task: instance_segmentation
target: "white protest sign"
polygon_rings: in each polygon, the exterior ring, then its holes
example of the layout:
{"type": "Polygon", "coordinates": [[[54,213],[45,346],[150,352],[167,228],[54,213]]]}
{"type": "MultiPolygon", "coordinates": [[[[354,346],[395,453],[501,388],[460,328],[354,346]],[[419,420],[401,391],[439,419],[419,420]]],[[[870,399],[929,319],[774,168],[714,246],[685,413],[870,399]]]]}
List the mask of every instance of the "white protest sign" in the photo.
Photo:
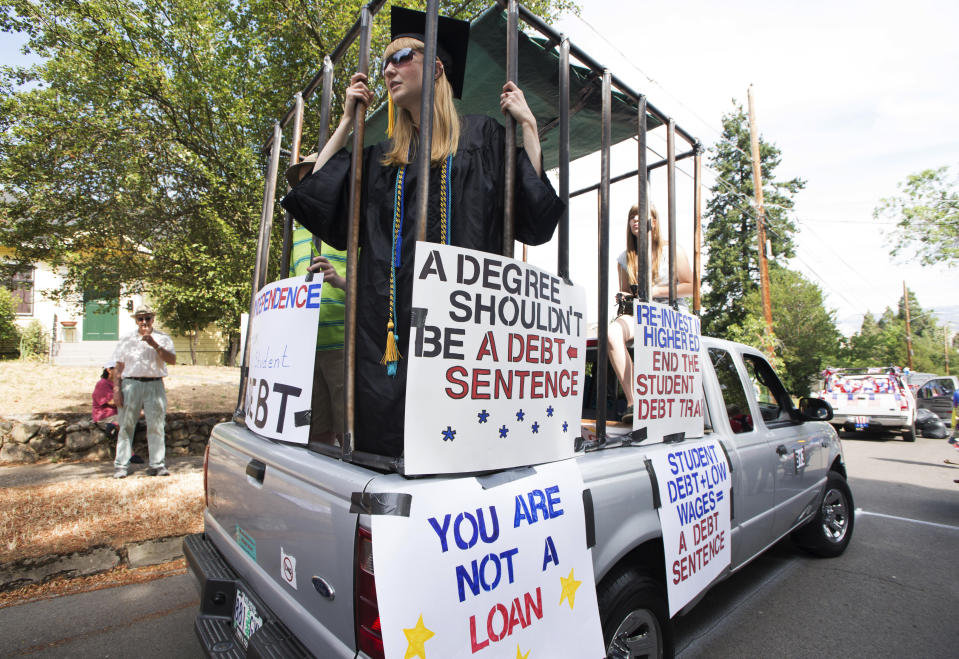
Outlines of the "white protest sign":
{"type": "Polygon", "coordinates": [[[409,481],[403,487],[412,497],[409,517],[373,514],[371,527],[378,607],[386,658],[448,659],[458,657],[571,657],[595,659],[605,656],[590,551],[586,545],[582,476],[574,459],[533,467],[529,475],[510,482],[482,486],[477,478],[464,478],[438,483],[427,480],[409,481]]]}
{"type": "Polygon", "coordinates": [[[422,474],[488,470],[548,462],[572,456],[580,427],[586,343],[585,291],[527,263],[483,252],[425,242],[417,243],[409,345],[405,424],[405,474],[422,474]]]}
{"type": "Polygon", "coordinates": [[[256,294],[251,332],[250,364],[246,397],[246,424],[256,433],[270,438],[305,444],[309,438],[311,400],[318,319],[322,292],[322,274],[307,283],[304,276],[285,279],[267,284],[256,294]]]}
{"type": "Polygon", "coordinates": [[[635,305],[636,325],[634,335],[634,406],[633,429],[647,428],[647,443],[662,441],[664,437],[683,433],[686,438],[704,436],[704,409],[702,381],[700,321],[697,316],[679,311],[658,303],[643,303],[637,301],[635,305]]]}
{"type": "Polygon", "coordinates": [[[659,513],[663,536],[669,608],[671,617],[704,589],[731,563],[730,531],[730,506],[731,486],[729,466],[718,439],[678,443],[673,449],[650,456],[658,482],[661,505],[659,513]]]}

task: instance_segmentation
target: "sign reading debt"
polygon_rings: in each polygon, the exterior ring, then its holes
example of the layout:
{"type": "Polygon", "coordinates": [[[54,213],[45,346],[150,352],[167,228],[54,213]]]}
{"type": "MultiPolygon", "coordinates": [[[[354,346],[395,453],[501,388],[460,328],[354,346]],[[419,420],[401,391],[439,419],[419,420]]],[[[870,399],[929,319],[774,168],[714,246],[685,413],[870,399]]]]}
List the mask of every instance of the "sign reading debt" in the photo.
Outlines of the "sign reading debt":
{"type": "Polygon", "coordinates": [[[549,462],[571,456],[579,428],[585,366],[585,291],[529,264],[484,252],[424,242],[417,244],[409,344],[405,428],[405,474],[449,473],[486,470],[549,462]]]}
{"type": "Polygon", "coordinates": [[[707,441],[685,442],[671,451],[659,453],[651,458],[658,483],[661,505],[659,511],[665,556],[669,610],[672,616],[704,589],[729,565],[731,559],[730,536],[730,506],[731,486],[729,465],[717,438],[707,441]]]}
{"type": "Polygon", "coordinates": [[[704,427],[704,408],[702,383],[700,321],[697,316],[675,310],[664,304],[636,302],[635,306],[636,324],[634,335],[634,405],[633,428],[647,428],[647,443],[662,441],[664,437],[683,433],[685,437],[702,437],[704,427]]]}
{"type": "Polygon", "coordinates": [[[525,657],[582,657],[591,659],[605,656],[590,551],[586,544],[582,477],[574,459],[530,468],[529,475],[504,483],[482,483],[476,477],[443,482],[441,492],[429,481],[410,481],[407,490],[412,497],[409,516],[373,515],[371,528],[378,606],[386,659],[423,659],[525,657]]]}
{"type": "Polygon", "coordinates": [[[249,373],[246,394],[246,425],[255,432],[270,438],[306,444],[309,438],[310,412],[317,329],[322,291],[322,276],[318,275],[312,282],[306,282],[303,276],[269,283],[256,294],[253,310],[249,373]]]}

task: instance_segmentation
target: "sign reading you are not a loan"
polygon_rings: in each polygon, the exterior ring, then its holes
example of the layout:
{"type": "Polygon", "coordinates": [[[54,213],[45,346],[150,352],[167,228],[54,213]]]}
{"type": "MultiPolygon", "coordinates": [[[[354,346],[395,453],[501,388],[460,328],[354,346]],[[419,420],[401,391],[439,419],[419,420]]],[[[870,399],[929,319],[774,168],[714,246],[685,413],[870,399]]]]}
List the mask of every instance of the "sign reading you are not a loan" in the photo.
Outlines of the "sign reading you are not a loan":
{"type": "Polygon", "coordinates": [[[479,251],[430,243],[417,243],[409,344],[405,427],[405,474],[450,473],[495,469],[549,462],[571,456],[579,428],[585,366],[586,319],[584,290],[527,263],[479,251]]]}

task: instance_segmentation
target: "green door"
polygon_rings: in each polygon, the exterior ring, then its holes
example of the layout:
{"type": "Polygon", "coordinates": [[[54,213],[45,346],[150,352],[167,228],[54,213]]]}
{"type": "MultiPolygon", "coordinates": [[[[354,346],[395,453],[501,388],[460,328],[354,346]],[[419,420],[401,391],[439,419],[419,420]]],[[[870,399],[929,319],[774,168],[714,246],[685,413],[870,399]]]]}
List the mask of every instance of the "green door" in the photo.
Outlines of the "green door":
{"type": "Polygon", "coordinates": [[[118,339],[118,301],[119,289],[107,292],[89,291],[84,292],[84,318],[82,336],[82,341],[102,341],[118,339]]]}

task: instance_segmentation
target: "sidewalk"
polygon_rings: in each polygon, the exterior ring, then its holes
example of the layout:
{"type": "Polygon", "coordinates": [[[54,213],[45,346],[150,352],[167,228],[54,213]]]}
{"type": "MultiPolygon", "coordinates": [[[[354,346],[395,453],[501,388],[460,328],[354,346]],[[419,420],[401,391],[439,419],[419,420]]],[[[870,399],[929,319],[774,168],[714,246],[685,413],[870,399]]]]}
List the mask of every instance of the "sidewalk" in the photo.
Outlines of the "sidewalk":
{"type": "MultiPolygon", "coordinates": [[[[43,583],[55,578],[64,577],[68,578],[93,575],[120,567],[136,568],[170,562],[182,557],[182,535],[129,542],[119,547],[96,546],[66,554],[31,557],[0,564],[0,593],[24,586],[43,583]]],[[[6,466],[0,466],[0,488],[42,486],[111,477],[114,469],[112,461],[97,462],[53,463],[6,466]]],[[[174,474],[186,474],[201,473],[203,466],[203,456],[171,457],[167,461],[167,467],[174,474]]],[[[131,465],[131,470],[127,480],[145,478],[146,464],[131,465]]]]}

